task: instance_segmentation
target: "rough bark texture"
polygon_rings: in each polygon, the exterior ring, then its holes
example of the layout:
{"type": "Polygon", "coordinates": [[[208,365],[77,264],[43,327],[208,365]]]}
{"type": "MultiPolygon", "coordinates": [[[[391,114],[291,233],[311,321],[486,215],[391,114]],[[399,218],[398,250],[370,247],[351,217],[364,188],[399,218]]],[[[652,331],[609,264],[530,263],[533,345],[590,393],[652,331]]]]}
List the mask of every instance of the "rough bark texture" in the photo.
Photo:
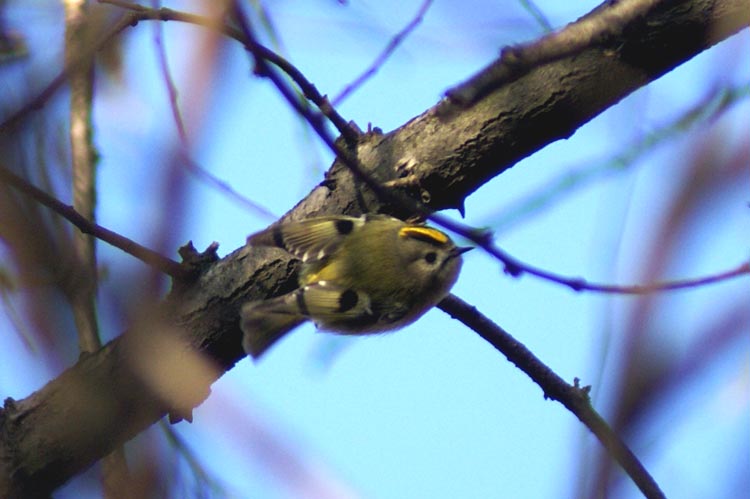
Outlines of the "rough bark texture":
{"type": "MultiPolygon", "coordinates": [[[[30,497],[47,494],[168,413],[185,418],[207,395],[211,383],[243,357],[237,310],[246,301],[287,292],[295,286],[295,263],[276,250],[240,248],[221,260],[205,255],[198,280],[175,291],[147,318],[97,352],[86,357],[37,392],[20,401],[6,400],[0,415],[0,497],[30,497]],[[160,366],[159,383],[148,371],[151,362],[160,366]],[[148,354],[153,351],[177,358],[172,363],[148,354]],[[207,368],[194,365],[208,358],[207,368]]],[[[418,179],[403,191],[424,201],[434,210],[462,206],[464,198],[488,180],[550,142],[569,136],[580,126],[622,98],[715,43],[735,33],[750,22],[750,0],[661,1],[645,15],[636,17],[586,48],[519,71],[497,88],[483,87],[470,106],[447,99],[389,134],[371,133],[363,138],[356,153],[373,177],[384,182],[408,175],[418,179]]],[[[287,215],[295,219],[321,213],[400,212],[396,206],[384,206],[340,164],[334,164],[325,181],[287,215]]]]}

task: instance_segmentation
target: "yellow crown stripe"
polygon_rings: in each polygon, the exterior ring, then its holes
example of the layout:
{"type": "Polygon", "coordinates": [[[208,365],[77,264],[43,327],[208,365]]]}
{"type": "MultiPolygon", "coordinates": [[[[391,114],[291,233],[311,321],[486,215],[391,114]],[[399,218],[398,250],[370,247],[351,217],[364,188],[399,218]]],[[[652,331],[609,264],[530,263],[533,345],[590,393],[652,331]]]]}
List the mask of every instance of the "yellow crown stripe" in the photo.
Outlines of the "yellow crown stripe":
{"type": "Polygon", "coordinates": [[[440,244],[444,244],[449,241],[448,237],[442,232],[432,228],[419,226],[407,226],[399,229],[399,236],[404,237],[410,237],[440,244]]]}

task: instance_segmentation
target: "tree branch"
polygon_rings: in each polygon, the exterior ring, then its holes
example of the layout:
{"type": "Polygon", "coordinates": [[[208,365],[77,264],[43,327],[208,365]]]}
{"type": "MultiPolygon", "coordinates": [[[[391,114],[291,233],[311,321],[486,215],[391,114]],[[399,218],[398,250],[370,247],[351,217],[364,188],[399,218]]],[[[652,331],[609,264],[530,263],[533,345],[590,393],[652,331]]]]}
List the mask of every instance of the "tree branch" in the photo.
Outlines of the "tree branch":
{"type": "Polygon", "coordinates": [[[357,77],[335,96],[332,100],[333,105],[338,105],[373,76],[392,54],[395,50],[421,23],[428,10],[431,6],[433,0],[424,0],[413,19],[400,31],[391,39],[387,45],[366,70],[357,77]]]}
{"type": "Polygon", "coordinates": [[[657,499],[665,497],[658,485],[636,456],[593,408],[588,393],[590,388],[578,386],[578,380],[573,386],[567,383],[537,358],[526,347],[497,325],[477,311],[477,309],[451,294],[439,304],[439,308],[477,333],[505,356],[511,362],[525,373],[542,388],[545,397],[558,401],[577,417],[599,440],[611,456],[618,462],[639,488],[646,498],[657,499]]]}
{"type": "MultiPolygon", "coordinates": [[[[207,266],[194,282],[176,289],[157,309],[158,320],[149,317],[97,352],[85,358],[30,397],[16,402],[8,399],[0,415],[0,495],[9,497],[49,492],[169,412],[187,415],[207,394],[211,383],[243,357],[237,310],[245,302],[291,291],[296,285],[295,264],[272,250],[242,248],[207,266]],[[170,390],[143,373],[143,357],[153,350],[148,341],[162,338],[177,330],[182,338],[180,346],[163,351],[181,355],[181,362],[159,364],[164,378],[180,387],[170,390]],[[188,353],[199,352],[199,359],[208,359],[210,366],[196,379],[183,379],[203,363],[188,353]],[[80,380],[85,380],[84,393],[96,394],[96,404],[80,400],[80,380]],[[174,392],[184,392],[193,397],[175,397],[174,392]]],[[[356,154],[369,176],[382,183],[410,176],[415,180],[398,188],[404,194],[426,201],[431,210],[462,206],[464,197],[526,156],[554,140],[569,136],[581,125],[638,88],[720,40],[728,37],[750,22],[749,0],[664,0],[644,17],[633,19],[606,44],[583,48],[572,55],[533,67],[513,81],[490,91],[468,107],[446,100],[389,134],[373,132],[358,140],[356,154]]],[[[296,219],[324,213],[348,213],[388,211],[398,209],[384,204],[347,168],[337,161],[319,186],[287,215],[296,219]]]]}
{"type": "Polygon", "coordinates": [[[238,30],[233,27],[221,24],[216,20],[201,16],[178,11],[167,8],[153,9],[133,3],[121,0],[98,0],[102,3],[114,5],[130,11],[134,23],[144,20],[179,21],[202,26],[219,31],[228,36],[246,45],[247,49],[260,54],[263,59],[278,67],[294,81],[306,98],[310,99],[331,122],[346,140],[351,142],[356,140],[359,134],[333,107],[326,96],[320,94],[316,87],[306,78],[302,72],[287,60],[269,49],[253,40],[249,40],[238,30]]]}
{"type": "Polygon", "coordinates": [[[67,220],[84,234],[88,234],[113,246],[152,266],[176,280],[184,280],[189,279],[191,275],[189,271],[178,263],[125,237],[95,223],[80,214],[72,207],[67,205],[26,181],[13,173],[0,163],[0,181],[6,183],[23,194],[32,198],[41,204],[47,207],[67,220]]]}

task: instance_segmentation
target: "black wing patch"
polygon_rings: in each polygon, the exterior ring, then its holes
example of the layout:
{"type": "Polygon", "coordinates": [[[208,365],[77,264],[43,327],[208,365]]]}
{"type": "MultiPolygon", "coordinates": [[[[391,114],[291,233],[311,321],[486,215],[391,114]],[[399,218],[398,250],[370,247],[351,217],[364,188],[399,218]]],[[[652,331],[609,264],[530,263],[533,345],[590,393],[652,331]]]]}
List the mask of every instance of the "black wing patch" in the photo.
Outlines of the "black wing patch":
{"type": "Polygon", "coordinates": [[[284,249],[304,262],[321,260],[335,252],[348,235],[364,224],[366,218],[360,217],[331,216],[314,218],[293,222],[283,223],[248,237],[248,243],[253,246],[274,246],[284,249]]]}

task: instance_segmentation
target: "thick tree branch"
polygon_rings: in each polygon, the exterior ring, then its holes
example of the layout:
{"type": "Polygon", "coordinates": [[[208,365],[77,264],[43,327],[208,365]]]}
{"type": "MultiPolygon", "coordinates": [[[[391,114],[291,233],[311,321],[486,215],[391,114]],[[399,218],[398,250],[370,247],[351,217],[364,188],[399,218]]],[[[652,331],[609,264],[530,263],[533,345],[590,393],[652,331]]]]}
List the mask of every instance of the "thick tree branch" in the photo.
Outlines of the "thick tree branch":
{"type": "MultiPolygon", "coordinates": [[[[207,395],[210,384],[243,357],[237,310],[245,301],[288,292],[295,284],[295,264],[275,251],[242,247],[219,261],[207,264],[196,281],[171,293],[164,304],[117,340],[84,359],[30,397],[19,401],[8,400],[0,414],[0,496],[9,497],[48,493],[169,412],[184,416],[207,395]],[[144,374],[144,357],[153,350],[177,356],[175,362],[159,363],[162,372],[144,374]],[[152,346],[154,339],[174,338],[177,330],[182,338],[165,349],[152,346]],[[189,380],[184,373],[201,373],[189,380]]],[[[462,206],[464,198],[491,178],[552,141],[571,135],[578,127],[630,93],[722,39],[727,38],[750,22],[750,0],[664,0],[642,17],[635,17],[610,37],[555,60],[530,68],[517,78],[489,91],[470,106],[446,100],[389,134],[372,133],[359,140],[355,154],[371,177],[382,183],[409,177],[398,190],[425,202],[431,210],[462,206]]],[[[287,215],[296,219],[323,213],[398,212],[399,207],[385,205],[344,166],[336,162],[324,181],[287,215]]]]}

